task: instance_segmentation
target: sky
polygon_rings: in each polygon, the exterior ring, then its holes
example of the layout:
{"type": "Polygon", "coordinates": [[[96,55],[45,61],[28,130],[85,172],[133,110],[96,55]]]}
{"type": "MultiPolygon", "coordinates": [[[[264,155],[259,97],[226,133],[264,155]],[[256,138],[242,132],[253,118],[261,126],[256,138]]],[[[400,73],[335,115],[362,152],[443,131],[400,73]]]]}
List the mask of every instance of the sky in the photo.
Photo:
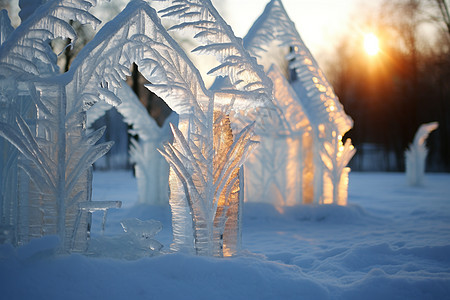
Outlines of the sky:
{"type": "MultiPolygon", "coordinates": [[[[369,4],[374,7],[382,0],[375,0],[370,2],[362,0],[282,0],[283,4],[290,18],[296,25],[297,29],[305,43],[311,51],[313,55],[318,56],[323,55],[331,47],[334,40],[351,30],[358,34],[358,25],[353,22],[353,17],[360,8],[368,9],[369,4]]],[[[256,19],[263,11],[268,1],[262,0],[215,0],[217,8],[226,20],[231,26],[237,36],[243,37],[256,19]]]]}
{"type": "MultiPolygon", "coordinates": [[[[343,36],[350,32],[361,35],[361,30],[355,20],[358,12],[375,12],[377,7],[384,0],[373,0],[369,2],[365,0],[281,0],[290,18],[295,24],[298,31],[304,42],[322,68],[330,64],[334,57],[333,52],[343,36]]],[[[231,27],[236,35],[243,38],[259,15],[263,12],[265,7],[270,0],[212,0],[218,11],[231,27]]],[[[129,0],[99,0],[97,5],[92,12],[105,23],[112,18],[111,11],[118,13],[125,7],[129,0]]],[[[203,63],[195,65],[204,75],[215,63],[214,58],[202,56],[203,63]]],[[[17,15],[19,11],[18,0],[12,0],[10,16],[16,26],[20,22],[17,15]]],[[[206,75],[204,79],[207,86],[213,83],[213,78],[206,75]]],[[[155,0],[156,10],[159,4],[155,0]]],[[[195,56],[189,56],[195,61],[195,56]]]]}
{"type": "MultiPolygon", "coordinates": [[[[367,1],[361,0],[283,0],[283,4],[290,17],[295,24],[302,38],[313,54],[317,56],[323,54],[332,45],[333,41],[343,33],[349,30],[355,30],[356,24],[352,23],[352,17],[360,7],[374,6],[382,0],[367,1]]],[[[263,11],[269,0],[213,0],[213,2],[226,21],[230,24],[237,36],[243,37],[256,19],[263,11]]],[[[111,2],[103,4],[103,6],[116,5],[122,8],[128,0],[111,0],[111,2]]],[[[12,0],[13,4],[13,13],[18,14],[18,0],[12,0]]]]}

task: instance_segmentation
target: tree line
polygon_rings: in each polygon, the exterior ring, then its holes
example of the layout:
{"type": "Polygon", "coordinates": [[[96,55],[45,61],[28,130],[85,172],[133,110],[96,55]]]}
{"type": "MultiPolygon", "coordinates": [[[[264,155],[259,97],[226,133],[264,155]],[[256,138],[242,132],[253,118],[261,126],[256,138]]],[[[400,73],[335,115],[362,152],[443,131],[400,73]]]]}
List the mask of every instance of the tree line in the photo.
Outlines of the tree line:
{"type": "Polygon", "coordinates": [[[383,2],[377,12],[358,13],[361,19],[360,26],[340,39],[331,58],[325,67],[336,92],[346,111],[355,121],[354,127],[348,134],[359,151],[351,163],[351,167],[356,170],[403,171],[405,166],[404,159],[404,151],[412,141],[416,131],[421,124],[434,121],[439,121],[439,127],[428,139],[429,154],[427,164],[427,171],[450,171],[450,21],[447,0],[396,0],[383,2]],[[362,36],[363,32],[372,32],[379,38],[381,51],[377,55],[371,56],[364,52],[362,45],[362,36]]]}

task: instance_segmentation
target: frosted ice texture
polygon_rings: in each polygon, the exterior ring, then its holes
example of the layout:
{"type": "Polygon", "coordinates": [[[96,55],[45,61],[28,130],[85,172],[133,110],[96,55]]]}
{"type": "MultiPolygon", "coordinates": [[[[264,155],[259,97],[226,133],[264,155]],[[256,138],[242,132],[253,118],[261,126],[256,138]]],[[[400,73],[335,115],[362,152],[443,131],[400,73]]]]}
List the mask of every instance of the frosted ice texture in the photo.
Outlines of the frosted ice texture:
{"type": "MultiPolygon", "coordinates": [[[[201,97],[199,91],[205,88],[198,85],[196,81],[186,81],[196,70],[190,71],[191,64],[179,47],[160,24],[155,12],[143,1],[134,1],[112,22],[104,26],[91,42],[84,47],[73,62],[70,70],[66,74],[58,75],[56,59],[47,42],[48,38],[67,37],[76,40],[75,32],[62,18],[77,20],[83,23],[99,22],[85,10],[90,7],[90,1],[51,1],[42,6],[19,27],[2,45],[0,55],[3,79],[11,77],[23,86],[26,101],[20,101],[21,106],[7,104],[15,111],[30,102],[31,114],[26,110],[23,115],[2,110],[4,116],[13,117],[10,122],[2,121],[1,134],[22,153],[23,161],[18,163],[24,172],[17,175],[21,180],[25,175],[29,181],[20,180],[21,187],[16,190],[22,193],[25,189],[24,198],[14,202],[15,207],[1,213],[9,214],[3,219],[26,224],[7,224],[18,227],[18,243],[26,242],[28,238],[37,237],[47,234],[59,234],[63,251],[84,251],[87,245],[87,231],[90,221],[88,217],[77,220],[81,207],[76,204],[90,202],[91,192],[91,164],[111,147],[111,143],[94,145],[102,135],[103,129],[85,135],[85,111],[101,99],[112,105],[120,104],[120,99],[116,94],[134,61],[152,84],[152,89],[163,95],[172,107],[181,112],[189,111],[196,100],[193,95],[201,97]],[[25,114],[30,114],[34,128],[27,125],[25,114]],[[17,211],[22,214],[19,219],[17,211]]],[[[16,88],[4,96],[8,100],[14,100],[16,88]]],[[[2,170],[10,171],[8,161],[2,164],[2,170]]],[[[8,83],[3,82],[6,88],[8,83]]]]}
{"type": "Polygon", "coordinates": [[[200,255],[209,255],[222,256],[227,248],[233,254],[239,228],[238,227],[239,217],[237,210],[230,219],[228,209],[239,210],[239,168],[244,162],[255,143],[251,141],[253,125],[249,125],[233,139],[229,120],[225,114],[219,111],[214,112],[211,105],[204,115],[213,118],[210,123],[192,116],[193,120],[189,124],[190,128],[195,128],[196,132],[190,131],[191,137],[187,140],[179,129],[172,127],[174,134],[174,144],[167,144],[164,154],[172,167],[171,184],[171,196],[170,203],[172,207],[174,238],[173,249],[185,249],[200,255]],[[228,224],[235,233],[230,244],[224,233],[225,228],[228,224]]]}
{"type": "Polygon", "coordinates": [[[332,126],[335,131],[341,135],[345,134],[353,125],[352,119],[344,113],[343,108],[322,71],[301,38],[294,24],[289,18],[280,0],[272,0],[266,7],[263,13],[255,22],[244,39],[244,46],[254,57],[259,57],[265,52],[272,41],[278,41],[280,47],[290,47],[291,51],[286,58],[289,62],[289,68],[295,71],[297,78],[292,84],[300,100],[304,99],[304,106],[308,113],[311,123],[317,126],[324,123],[327,127],[332,126]]]}
{"type": "MultiPolygon", "coordinates": [[[[178,122],[178,115],[173,113],[166,119],[162,127],[159,127],[156,122],[149,114],[130,87],[126,83],[122,83],[122,87],[118,89],[117,95],[123,103],[117,107],[118,112],[124,116],[124,121],[132,127],[129,131],[130,135],[138,135],[138,140],[132,138],[130,149],[130,161],[135,164],[135,172],[137,180],[139,203],[145,203],[157,205],[169,204],[169,165],[157,150],[163,148],[163,144],[173,140],[173,136],[170,130],[169,124],[171,123],[177,126],[178,122]]],[[[92,124],[109,110],[111,106],[103,102],[97,102],[88,112],[88,128],[92,124]]]]}
{"type": "MultiPolygon", "coordinates": [[[[227,118],[219,116],[214,117],[214,105],[215,95],[207,90],[198,71],[178,45],[167,33],[160,23],[154,11],[143,1],[133,1],[127,7],[114,21],[104,26],[98,35],[103,34],[101,41],[108,45],[97,44],[95,39],[82,50],[92,54],[101,46],[102,51],[124,48],[125,55],[113,58],[123,64],[119,71],[128,69],[133,60],[138,66],[143,76],[151,83],[147,87],[167,102],[170,107],[180,115],[180,130],[173,125],[174,143],[166,145],[164,153],[172,167],[172,174],[170,178],[171,204],[173,212],[174,244],[191,249],[198,254],[213,255],[222,255],[223,251],[222,244],[227,240],[233,242],[228,246],[231,250],[238,241],[238,214],[233,218],[229,218],[229,212],[233,211],[236,199],[231,206],[228,195],[235,194],[238,168],[242,163],[246,153],[254,144],[250,141],[251,125],[233,140],[224,140],[224,134],[213,136],[214,124],[221,124],[227,118]],[[235,222],[230,230],[224,230],[231,221],[235,222]],[[225,238],[227,232],[236,234],[229,239],[225,238]],[[223,204],[218,201],[222,196],[225,200],[223,204]]],[[[124,76],[119,72],[112,86],[116,86],[124,76]]],[[[116,102],[120,101],[117,96],[109,95],[116,102]]],[[[265,101],[260,101],[253,106],[263,105],[265,101]]],[[[214,130],[220,133],[226,127],[220,128],[214,130]]],[[[244,101],[234,101],[240,103],[248,104],[244,101]]],[[[108,53],[107,57],[114,57],[108,53]]],[[[231,102],[231,96],[227,99],[231,102]]]]}
{"type": "Polygon", "coordinates": [[[215,100],[216,104],[229,105],[231,94],[236,100],[232,109],[237,110],[245,110],[252,109],[259,106],[272,107],[272,84],[269,78],[265,75],[262,67],[258,65],[255,58],[250,55],[243,46],[242,39],[235,36],[231,28],[220,15],[209,0],[156,0],[164,3],[168,7],[158,12],[162,18],[171,18],[175,24],[168,30],[180,30],[193,32],[194,38],[200,42],[200,46],[193,50],[194,53],[204,55],[212,55],[218,60],[219,64],[207,73],[212,76],[227,76],[231,84],[231,87],[227,86],[220,90],[215,90],[215,100]]]}
{"type": "MultiPolygon", "coordinates": [[[[299,165],[300,171],[306,181],[313,184],[313,190],[309,190],[303,196],[303,203],[334,203],[345,204],[346,179],[349,169],[343,168],[348,162],[355,152],[348,139],[347,146],[340,145],[342,137],[352,126],[352,120],[347,116],[322,71],[305,45],[297,31],[294,24],[289,18],[280,0],[272,0],[266,7],[263,13],[255,22],[244,39],[244,45],[249,52],[256,57],[261,57],[275,40],[279,43],[279,47],[288,47],[290,51],[286,58],[289,62],[289,68],[294,71],[295,75],[291,84],[296,93],[301,104],[299,104],[311,125],[311,132],[309,136],[305,135],[302,141],[298,140],[297,144],[302,143],[297,150],[303,152],[304,160],[299,165]]],[[[278,164],[286,166],[286,161],[280,158],[278,164]]],[[[283,157],[288,158],[286,154],[279,154],[283,157]]],[[[294,127],[296,121],[290,120],[294,127]]]]}
{"type": "Polygon", "coordinates": [[[409,147],[405,152],[406,168],[406,175],[408,184],[414,186],[421,186],[424,182],[424,178],[426,157],[428,153],[425,142],[428,137],[430,133],[438,128],[438,122],[432,122],[430,123],[422,124],[417,131],[415,135],[413,143],[409,147]]]}
{"type": "Polygon", "coordinates": [[[143,221],[136,219],[132,219],[122,220],[121,224],[125,232],[129,235],[131,240],[135,244],[140,248],[149,251],[153,254],[158,251],[162,250],[162,245],[157,241],[152,238],[162,229],[162,224],[158,221],[153,220],[143,221]]]}
{"type": "MultiPolygon", "coordinates": [[[[17,202],[12,200],[17,198],[18,191],[7,187],[17,186],[17,174],[18,170],[17,165],[18,151],[4,139],[0,139],[1,162],[0,167],[0,205],[0,243],[5,242],[14,243],[16,240],[14,227],[17,214],[17,202]]],[[[0,116],[2,122],[13,122],[11,114],[9,114],[10,106],[7,99],[10,97],[17,101],[17,89],[16,82],[12,79],[0,80],[0,116]]],[[[0,47],[14,30],[11,24],[6,9],[0,12],[0,47]]]]}
{"type": "Polygon", "coordinates": [[[208,103],[199,102],[200,106],[194,106],[187,118],[181,114],[179,129],[174,128],[174,143],[167,146],[164,154],[171,165],[170,185],[171,191],[170,202],[172,209],[174,237],[173,249],[177,250],[181,249],[202,255],[228,256],[238,251],[240,240],[240,204],[242,200],[240,192],[242,185],[239,175],[241,166],[256,143],[251,141],[253,124],[247,124],[234,136],[232,132],[229,117],[230,110],[246,110],[262,107],[272,106],[272,84],[261,68],[242,46],[242,41],[235,37],[231,29],[217,12],[210,1],[162,1],[168,6],[159,12],[162,17],[172,17],[176,23],[170,30],[193,31],[194,37],[200,41],[201,45],[192,51],[197,53],[215,55],[220,64],[211,70],[208,74],[229,76],[230,86],[225,89],[205,92],[209,97],[208,103]]]}
{"type": "Polygon", "coordinates": [[[2,226],[12,226],[13,237],[9,240],[16,244],[23,244],[32,238],[50,234],[58,234],[61,242],[61,251],[77,250],[82,251],[86,246],[86,236],[90,221],[87,217],[79,222],[79,226],[85,229],[78,231],[75,226],[78,209],[77,202],[90,201],[91,191],[91,163],[110,149],[111,143],[95,145],[102,134],[102,129],[87,136],[84,132],[85,107],[78,97],[85,86],[72,79],[75,73],[60,75],[56,62],[56,56],[52,51],[48,41],[58,37],[76,39],[75,30],[66,22],[76,20],[83,24],[90,23],[95,25],[100,22],[87,11],[92,5],[91,1],[75,1],[54,0],[42,5],[5,39],[0,48],[0,78],[2,86],[2,113],[0,135],[11,144],[1,148],[8,153],[1,162],[2,176],[2,226]]]}
{"type": "MultiPolygon", "coordinates": [[[[37,231],[26,235],[31,237],[55,233],[59,234],[63,250],[85,250],[89,219],[76,221],[81,206],[75,204],[90,202],[91,164],[109,149],[110,143],[95,145],[102,134],[102,130],[85,135],[85,112],[100,99],[114,105],[122,103],[117,93],[133,62],[138,65],[144,77],[152,84],[146,86],[166,101],[173,110],[180,114],[180,129],[172,126],[175,142],[166,146],[164,154],[172,166],[171,188],[174,201],[181,200],[180,206],[174,205],[174,228],[177,218],[183,221],[177,227],[191,225],[192,231],[190,235],[183,234],[180,238],[191,242],[195,253],[221,256],[226,250],[232,253],[239,243],[239,187],[239,168],[255,144],[251,140],[253,125],[249,125],[236,136],[232,135],[227,115],[230,108],[238,109],[263,106],[270,102],[271,92],[266,90],[270,82],[245,51],[228,56],[218,55],[225,60],[220,68],[233,75],[234,85],[240,89],[213,93],[207,90],[196,68],[162,26],[154,10],[142,1],[132,1],[122,13],[103,27],[90,43],[85,46],[73,62],[69,72],[57,76],[56,58],[46,41],[57,36],[77,39],[73,29],[60,18],[65,17],[86,23],[99,21],[86,12],[91,2],[74,0],[69,2],[51,1],[42,6],[19,27],[2,45],[0,56],[3,79],[10,75],[23,85],[31,107],[34,128],[29,127],[25,118],[18,114],[10,124],[2,121],[1,134],[19,150],[24,159],[21,167],[30,178],[29,184],[30,204],[20,206],[27,214],[23,219],[39,225],[19,227],[37,231]],[[215,111],[216,98],[223,108],[215,111]],[[32,204],[34,197],[40,200],[39,204],[32,204]],[[75,225],[85,229],[79,231],[75,225]]],[[[220,53],[242,48],[239,44],[233,44],[236,40],[230,29],[207,0],[203,8],[213,16],[225,33],[217,35],[217,40],[233,37],[230,43],[222,45],[210,44],[202,50],[220,53]]]]}

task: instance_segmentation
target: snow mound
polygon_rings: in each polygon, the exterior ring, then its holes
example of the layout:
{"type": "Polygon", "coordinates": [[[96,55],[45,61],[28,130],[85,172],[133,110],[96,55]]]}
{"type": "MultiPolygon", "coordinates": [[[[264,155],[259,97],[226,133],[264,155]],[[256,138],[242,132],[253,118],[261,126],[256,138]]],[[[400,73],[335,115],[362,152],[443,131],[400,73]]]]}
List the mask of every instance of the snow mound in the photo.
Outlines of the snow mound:
{"type": "MultiPolygon", "coordinates": [[[[353,173],[349,191],[349,199],[352,204],[346,207],[330,206],[306,206],[284,207],[281,212],[271,205],[260,203],[245,203],[243,215],[243,251],[236,257],[224,259],[192,256],[180,253],[159,255],[129,261],[122,259],[87,257],[75,254],[56,257],[53,252],[57,243],[54,237],[45,237],[15,250],[9,245],[0,245],[0,299],[343,299],[450,299],[450,187],[448,174],[427,174],[430,183],[421,189],[405,185],[404,174],[387,173],[381,174],[353,173]]],[[[104,235],[108,237],[123,232],[119,221],[130,218],[153,219],[161,221],[163,228],[155,237],[167,249],[172,241],[170,208],[147,205],[137,205],[136,180],[128,173],[122,172],[94,173],[94,198],[100,201],[118,199],[125,201],[121,209],[113,209],[109,212],[104,235]]],[[[102,214],[93,213],[92,239],[100,236],[102,214]]]]}
{"type": "Polygon", "coordinates": [[[270,204],[260,203],[245,203],[245,210],[244,219],[253,220],[259,220],[264,219],[269,221],[284,220],[288,220],[302,222],[318,222],[342,224],[360,223],[367,220],[370,216],[363,208],[358,205],[354,204],[346,206],[341,206],[332,204],[328,205],[301,205],[277,207],[270,204]]]}

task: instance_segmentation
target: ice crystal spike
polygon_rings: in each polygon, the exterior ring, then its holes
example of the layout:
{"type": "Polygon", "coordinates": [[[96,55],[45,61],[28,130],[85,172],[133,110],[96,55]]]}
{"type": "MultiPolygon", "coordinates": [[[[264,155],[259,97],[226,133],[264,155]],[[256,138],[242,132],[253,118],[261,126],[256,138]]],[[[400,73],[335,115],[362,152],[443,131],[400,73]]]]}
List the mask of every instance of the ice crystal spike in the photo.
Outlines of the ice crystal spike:
{"type": "Polygon", "coordinates": [[[430,122],[432,123],[423,124],[421,125],[415,135],[413,143],[409,147],[405,152],[406,168],[406,175],[408,184],[414,186],[421,186],[424,182],[424,178],[426,157],[428,153],[425,142],[428,137],[430,133],[438,128],[438,122],[430,122]]]}

